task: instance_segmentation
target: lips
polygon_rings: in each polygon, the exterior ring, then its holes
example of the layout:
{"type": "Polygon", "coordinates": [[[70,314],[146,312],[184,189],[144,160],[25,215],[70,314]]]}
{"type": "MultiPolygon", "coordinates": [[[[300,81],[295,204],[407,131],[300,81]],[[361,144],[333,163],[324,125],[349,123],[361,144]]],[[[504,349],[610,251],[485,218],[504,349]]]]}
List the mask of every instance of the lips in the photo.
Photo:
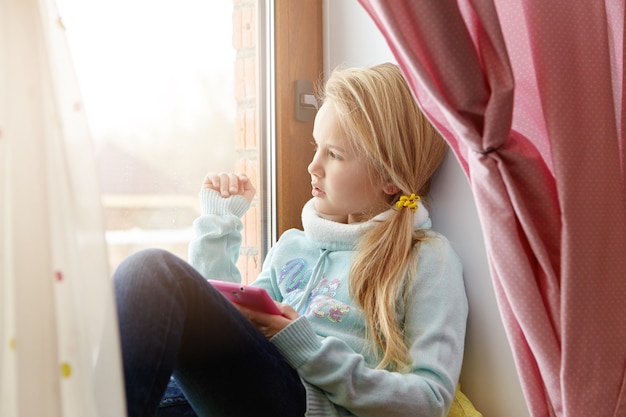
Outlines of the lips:
{"type": "Polygon", "coordinates": [[[320,189],[320,188],[313,185],[312,188],[312,195],[315,197],[320,197],[324,195],[325,194],[323,190],[320,189]]]}

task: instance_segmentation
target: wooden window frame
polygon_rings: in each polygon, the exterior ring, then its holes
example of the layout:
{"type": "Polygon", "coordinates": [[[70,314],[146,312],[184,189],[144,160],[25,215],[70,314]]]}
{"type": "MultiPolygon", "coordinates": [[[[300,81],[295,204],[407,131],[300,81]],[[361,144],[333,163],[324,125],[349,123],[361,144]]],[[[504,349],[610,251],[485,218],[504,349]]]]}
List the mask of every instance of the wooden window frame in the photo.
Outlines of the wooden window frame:
{"type": "Polygon", "coordinates": [[[311,198],[310,178],[307,168],[313,154],[312,142],[313,120],[306,122],[296,122],[294,101],[296,80],[309,80],[315,85],[320,79],[323,72],[323,35],[322,0],[275,0],[274,8],[275,24],[275,36],[274,40],[275,54],[276,134],[275,151],[276,199],[275,203],[277,237],[290,228],[302,228],[301,217],[302,206],[311,198]]]}

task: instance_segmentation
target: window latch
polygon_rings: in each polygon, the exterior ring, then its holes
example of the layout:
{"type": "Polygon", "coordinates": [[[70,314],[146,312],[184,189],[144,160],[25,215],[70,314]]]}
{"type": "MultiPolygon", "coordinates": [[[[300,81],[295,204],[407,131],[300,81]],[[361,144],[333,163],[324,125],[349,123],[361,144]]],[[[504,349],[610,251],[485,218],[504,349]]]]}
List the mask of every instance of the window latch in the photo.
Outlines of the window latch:
{"type": "Polygon", "coordinates": [[[294,113],[296,121],[301,122],[309,122],[313,119],[315,110],[316,111],[319,105],[316,97],[313,92],[313,86],[311,81],[307,80],[295,80],[294,99],[294,113]]]}

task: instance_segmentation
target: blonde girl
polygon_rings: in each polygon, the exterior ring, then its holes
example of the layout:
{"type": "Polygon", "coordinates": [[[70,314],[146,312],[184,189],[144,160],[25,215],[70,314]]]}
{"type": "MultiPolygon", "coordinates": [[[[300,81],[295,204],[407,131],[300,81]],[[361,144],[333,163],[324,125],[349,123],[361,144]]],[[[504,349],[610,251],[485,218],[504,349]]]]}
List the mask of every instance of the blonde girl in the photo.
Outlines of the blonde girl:
{"type": "Polygon", "coordinates": [[[115,274],[129,416],[154,415],[172,374],[198,416],[445,416],[450,407],[461,368],[467,311],[460,261],[447,240],[432,229],[425,202],[432,175],[446,154],[446,144],[421,113],[397,65],[384,64],[366,69],[335,70],[326,82],[313,132],[315,152],[308,168],[312,197],[302,209],[303,230],[287,230],[269,252],[254,285],[265,289],[280,308],[282,315],[267,314],[228,302],[206,279],[241,282],[236,266],[240,242],[241,219],[256,191],[246,176],[232,174],[207,174],[200,193],[201,215],[194,223],[196,238],[190,243],[189,264],[162,250],[144,251],[129,257],[115,274]]]}

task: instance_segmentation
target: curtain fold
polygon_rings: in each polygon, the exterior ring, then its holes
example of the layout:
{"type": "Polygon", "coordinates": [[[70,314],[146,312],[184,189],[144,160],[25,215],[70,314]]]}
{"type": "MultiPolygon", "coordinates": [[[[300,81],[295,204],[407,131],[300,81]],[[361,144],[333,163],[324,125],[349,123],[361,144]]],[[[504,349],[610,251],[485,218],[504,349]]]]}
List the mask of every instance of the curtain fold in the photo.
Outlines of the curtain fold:
{"type": "Polygon", "coordinates": [[[63,24],[52,0],[0,0],[0,199],[0,414],[4,417],[28,416],[65,417],[125,416],[125,407],[114,299],[107,263],[99,190],[91,139],[66,43],[63,24]]]}
{"type": "Polygon", "coordinates": [[[620,306],[626,299],[626,195],[623,105],[624,57],[624,0],[607,0],[603,2],[523,0],[396,1],[360,0],[387,40],[424,111],[449,142],[470,183],[484,234],[488,259],[498,302],[531,416],[624,416],[626,405],[626,309],[620,306]]]}

